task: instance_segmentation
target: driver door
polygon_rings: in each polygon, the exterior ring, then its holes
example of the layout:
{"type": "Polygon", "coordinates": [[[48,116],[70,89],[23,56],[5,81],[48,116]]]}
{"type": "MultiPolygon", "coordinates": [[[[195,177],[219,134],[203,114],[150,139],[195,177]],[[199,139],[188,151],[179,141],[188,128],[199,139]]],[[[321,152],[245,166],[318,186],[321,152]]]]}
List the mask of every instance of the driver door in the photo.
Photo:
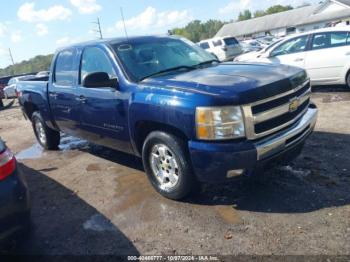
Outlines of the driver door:
{"type": "Polygon", "coordinates": [[[84,87],[83,82],[84,78],[89,74],[99,72],[103,72],[108,74],[110,78],[117,78],[116,73],[113,67],[113,63],[106,52],[102,48],[96,47],[86,47],[83,51],[81,61],[79,94],[80,106],[80,116],[81,136],[86,139],[95,143],[116,149],[126,152],[132,152],[128,128],[128,102],[129,96],[118,90],[118,87],[98,87],[90,88],[84,87]]]}
{"type": "Polygon", "coordinates": [[[281,44],[272,50],[269,60],[274,63],[277,63],[304,68],[305,68],[306,53],[308,49],[309,35],[306,35],[294,38],[281,44]]]}

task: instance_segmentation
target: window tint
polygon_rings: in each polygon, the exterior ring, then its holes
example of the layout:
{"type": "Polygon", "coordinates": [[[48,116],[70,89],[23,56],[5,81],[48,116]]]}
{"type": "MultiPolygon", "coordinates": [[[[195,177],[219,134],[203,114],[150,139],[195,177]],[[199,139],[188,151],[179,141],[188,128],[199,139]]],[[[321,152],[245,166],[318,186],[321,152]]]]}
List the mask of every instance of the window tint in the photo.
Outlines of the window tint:
{"type": "Polygon", "coordinates": [[[81,79],[82,82],[86,75],[97,72],[104,72],[108,74],[110,78],[112,78],[116,77],[116,74],[113,68],[113,67],[112,63],[106,54],[102,49],[95,47],[85,48],[82,59],[81,66],[80,81],[81,79]]]}
{"type": "Polygon", "coordinates": [[[330,32],[328,33],[323,33],[315,34],[313,38],[312,49],[316,50],[326,48],[338,47],[343,46],[350,44],[347,39],[348,39],[348,32],[330,32]]]}
{"type": "Polygon", "coordinates": [[[272,51],[271,55],[273,56],[277,56],[282,55],[291,54],[305,51],[307,46],[308,40],[308,35],[292,39],[282,44],[272,51]]]}
{"type": "Polygon", "coordinates": [[[234,38],[227,38],[225,39],[224,40],[225,44],[228,46],[233,45],[237,45],[238,43],[238,41],[234,38]]]}
{"type": "Polygon", "coordinates": [[[77,52],[73,49],[69,49],[71,50],[65,50],[59,53],[56,60],[55,73],[55,82],[57,85],[66,86],[73,86],[75,77],[76,77],[76,72],[74,69],[74,60],[76,53],[77,52]]]}
{"type": "Polygon", "coordinates": [[[222,41],[220,40],[214,40],[213,43],[214,47],[221,46],[222,45],[222,41]]]}
{"type": "Polygon", "coordinates": [[[203,42],[199,44],[201,48],[205,49],[209,49],[210,47],[208,42],[203,42]]]}

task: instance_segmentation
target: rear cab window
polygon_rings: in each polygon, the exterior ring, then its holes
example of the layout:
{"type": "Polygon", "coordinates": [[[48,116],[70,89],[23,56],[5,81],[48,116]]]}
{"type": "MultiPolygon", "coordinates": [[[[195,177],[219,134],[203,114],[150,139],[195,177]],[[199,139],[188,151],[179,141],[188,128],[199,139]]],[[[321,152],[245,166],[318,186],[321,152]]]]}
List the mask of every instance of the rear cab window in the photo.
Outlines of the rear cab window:
{"type": "Polygon", "coordinates": [[[239,44],[236,38],[232,37],[228,38],[223,39],[224,43],[228,46],[237,45],[239,44]]]}
{"type": "Polygon", "coordinates": [[[200,47],[204,49],[209,49],[210,47],[208,42],[203,42],[199,44],[200,47]]]}
{"type": "Polygon", "coordinates": [[[76,49],[69,49],[59,52],[56,58],[54,76],[54,83],[57,85],[62,86],[66,86],[68,87],[73,86],[77,77],[77,71],[75,68],[76,49]]]}

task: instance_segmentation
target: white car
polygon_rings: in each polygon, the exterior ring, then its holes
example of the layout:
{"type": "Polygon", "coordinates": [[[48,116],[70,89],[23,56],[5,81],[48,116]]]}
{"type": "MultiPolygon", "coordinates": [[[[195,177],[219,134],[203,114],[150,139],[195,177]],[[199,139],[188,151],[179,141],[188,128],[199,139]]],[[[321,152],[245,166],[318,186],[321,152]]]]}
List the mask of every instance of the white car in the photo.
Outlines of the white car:
{"type": "Polygon", "coordinates": [[[300,67],[306,69],[310,77],[312,85],[318,85],[345,84],[350,88],[350,26],[345,27],[340,27],[326,28],[292,36],[287,38],[263,51],[250,56],[245,56],[237,57],[234,61],[243,62],[255,62],[283,64],[300,67]]]}
{"type": "Polygon", "coordinates": [[[5,100],[6,99],[13,98],[17,97],[16,91],[16,87],[19,81],[23,81],[34,78],[36,76],[30,75],[26,75],[28,76],[23,76],[11,78],[9,81],[7,86],[3,89],[4,93],[5,100]]]}
{"type": "Polygon", "coordinates": [[[217,57],[220,61],[225,61],[233,58],[241,54],[242,52],[242,48],[240,44],[235,37],[217,37],[211,39],[203,40],[198,43],[198,45],[210,53],[211,53],[217,57]]]}

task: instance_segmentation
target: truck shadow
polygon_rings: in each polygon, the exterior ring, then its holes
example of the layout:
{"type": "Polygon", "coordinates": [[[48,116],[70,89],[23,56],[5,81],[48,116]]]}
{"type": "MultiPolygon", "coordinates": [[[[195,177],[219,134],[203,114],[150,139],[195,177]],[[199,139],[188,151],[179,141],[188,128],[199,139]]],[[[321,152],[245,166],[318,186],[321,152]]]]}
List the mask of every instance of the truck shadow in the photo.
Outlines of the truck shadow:
{"type": "Polygon", "coordinates": [[[138,255],[138,251],[127,237],[101,213],[82,199],[78,197],[76,193],[67,188],[45,175],[22,164],[18,164],[20,168],[25,175],[31,195],[33,229],[28,239],[22,242],[14,251],[15,254],[28,255],[87,255],[91,254],[98,255],[138,255]]]}
{"type": "Polygon", "coordinates": [[[350,91],[350,89],[345,85],[331,85],[329,86],[313,86],[312,88],[312,92],[315,93],[331,93],[340,92],[349,93],[350,91]]]}
{"type": "Polygon", "coordinates": [[[257,177],[243,178],[221,185],[205,185],[202,193],[188,200],[188,202],[205,205],[234,205],[237,210],[242,210],[258,212],[285,213],[301,213],[310,212],[324,208],[348,205],[350,201],[349,186],[350,188],[350,154],[350,135],[319,132],[315,132],[306,143],[302,154],[288,166],[275,168],[262,174],[256,174],[257,177]]]}

